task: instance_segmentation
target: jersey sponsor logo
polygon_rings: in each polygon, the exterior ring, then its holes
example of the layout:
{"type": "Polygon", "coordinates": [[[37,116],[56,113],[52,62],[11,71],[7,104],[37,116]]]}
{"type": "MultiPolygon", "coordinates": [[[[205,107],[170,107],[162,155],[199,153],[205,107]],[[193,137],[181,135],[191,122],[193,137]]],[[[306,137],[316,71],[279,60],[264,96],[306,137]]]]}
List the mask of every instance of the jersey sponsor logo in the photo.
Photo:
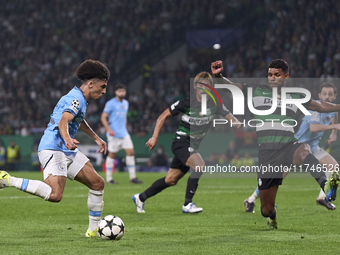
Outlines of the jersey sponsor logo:
{"type": "Polygon", "coordinates": [[[196,117],[191,117],[187,115],[182,115],[182,121],[184,121],[192,125],[200,126],[209,124],[212,120],[213,116],[205,117],[200,117],[202,118],[196,117]]]}

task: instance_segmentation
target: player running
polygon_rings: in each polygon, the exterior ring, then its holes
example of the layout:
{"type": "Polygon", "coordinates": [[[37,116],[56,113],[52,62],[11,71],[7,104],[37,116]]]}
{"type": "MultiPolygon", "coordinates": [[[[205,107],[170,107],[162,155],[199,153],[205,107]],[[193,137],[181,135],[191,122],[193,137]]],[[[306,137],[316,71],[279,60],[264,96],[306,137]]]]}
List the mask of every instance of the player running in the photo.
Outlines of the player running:
{"type": "Polygon", "coordinates": [[[101,116],[101,121],[107,132],[108,149],[109,153],[106,159],[106,182],[112,184],[118,184],[112,178],[112,171],[114,164],[114,160],[119,150],[124,149],[126,156],[126,163],[128,170],[130,179],[130,183],[138,184],[143,182],[136,177],[136,169],[135,164],[134,149],[132,141],[130,136],[127,130],[127,116],[129,105],[128,101],[124,99],[126,95],[126,86],[123,84],[117,84],[115,87],[115,97],[110,100],[106,103],[105,107],[101,116]]]}
{"type": "MultiPolygon", "coordinates": [[[[329,171],[330,171],[339,166],[337,161],[327,152],[319,147],[318,143],[326,130],[333,130],[328,140],[328,144],[337,140],[337,132],[340,128],[340,124],[338,124],[338,112],[324,113],[320,113],[316,111],[310,111],[311,115],[306,115],[303,119],[298,131],[294,136],[302,143],[307,143],[311,148],[311,152],[319,161],[321,165],[327,166],[329,171]]],[[[337,89],[332,83],[326,82],[320,86],[319,95],[318,93],[319,98],[318,102],[328,102],[332,103],[336,98],[337,94],[337,89]]],[[[251,196],[244,200],[244,205],[247,212],[253,212],[256,200],[259,196],[259,191],[257,187],[251,196]]],[[[319,205],[323,206],[330,210],[334,210],[336,209],[335,205],[328,201],[322,188],[316,201],[319,205]]],[[[327,179],[329,176],[330,172],[326,172],[327,179]]],[[[284,173],[283,177],[285,177],[284,173]]]]}
{"type": "MultiPolygon", "coordinates": [[[[180,126],[174,134],[171,148],[174,155],[171,165],[166,176],[157,180],[147,189],[143,192],[132,196],[134,202],[138,213],[144,213],[144,204],[147,199],[157,194],[166,188],[175,185],[191,168],[195,170],[204,168],[205,163],[197,150],[200,143],[206,134],[216,114],[220,114],[225,117],[228,121],[233,121],[236,127],[239,127],[238,121],[227,109],[224,105],[221,107],[216,106],[211,100],[207,100],[207,115],[201,114],[201,96],[207,92],[203,90],[209,90],[209,86],[213,86],[213,80],[210,74],[206,72],[202,72],[195,76],[193,84],[195,91],[195,95],[184,98],[174,103],[159,116],[154,131],[153,135],[145,145],[151,150],[156,146],[160,131],[164,123],[167,118],[181,114],[181,119],[180,126]]],[[[192,171],[191,175],[188,179],[184,204],[182,207],[182,213],[200,213],[203,209],[195,205],[192,201],[197,189],[199,179],[202,173],[198,171],[192,171]]]]}
{"type": "Polygon", "coordinates": [[[20,190],[40,197],[47,201],[54,202],[60,202],[62,198],[67,178],[78,181],[89,188],[88,198],[87,203],[89,211],[89,227],[85,235],[87,237],[92,237],[96,236],[97,226],[100,221],[104,204],[103,200],[103,196],[105,181],[97,173],[86,156],[78,150],[77,145],[79,142],[73,138],[76,133],[79,129],[94,139],[99,147],[98,153],[106,153],[107,148],[106,144],[90,127],[84,119],[88,101],[100,99],[106,92],[107,83],[109,79],[110,73],[107,67],[98,61],[87,60],[78,67],[76,74],[77,78],[83,83],[79,88],[75,87],[60,99],[53,112],[49,123],[41,139],[38,150],[38,154],[40,162],[43,167],[44,182],[37,180],[33,180],[13,177],[4,171],[0,171],[0,188],[10,187],[14,187],[20,190]]]}
{"type": "MultiPolygon", "coordinates": [[[[336,193],[339,183],[339,173],[333,170],[328,179],[323,171],[319,172],[310,169],[320,169],[320,161],[311,153],[310,148],[307,144],[301,143],[294,137],[294,121],[289,121],[296,118],[297,107],[292,104],[287,104],[286,109],[286,115],[281,115],[281,88],[285,87],[287,79],[289,78],[289,67],[287,62],[281,59],[276,59],[269,64],[268,73],[268,85],[256,84],[240,84],[232,83],[227,79],[223,77],[221,73],[223,69],[222,61],[216,61],[211,64],[211,69],[216,78],[220,78],[217,83],[231,84],[236,86],[246,92],[248,87],[252,87],[252,102],[255,107],[264,110],[272,109],[273,93],[272,88],[277,88],[277,108],[271,115],[255,115],[255,119],[259,119],[263,122],[256,127],[257,139],[259,147],[259,165],[262,166],[257,175],[259,192],[261,203],[261,212],[263,216],[267,218],[267,227],[277,229],[277,224],[275,202],[277,192],[279,187],[282,183],[283,176],[283,172],[263,171],[264,167],[270,168],[277,167],[303,166],[307,165],[310,173],[315,179],[324,191],[329,201],[333,201],[336,197],[336,193]],[[283,120],[286,125],[281,125],[283,120]]],[[[325,102],[319,102],[310,100],[302,105],[309,110],[321,112],[331,112],[340,111],[340,105],[336,105],[325,102]]],[[[288,95],[292,100],[306,97],[300,93],[288,93],[288,95]]]]}

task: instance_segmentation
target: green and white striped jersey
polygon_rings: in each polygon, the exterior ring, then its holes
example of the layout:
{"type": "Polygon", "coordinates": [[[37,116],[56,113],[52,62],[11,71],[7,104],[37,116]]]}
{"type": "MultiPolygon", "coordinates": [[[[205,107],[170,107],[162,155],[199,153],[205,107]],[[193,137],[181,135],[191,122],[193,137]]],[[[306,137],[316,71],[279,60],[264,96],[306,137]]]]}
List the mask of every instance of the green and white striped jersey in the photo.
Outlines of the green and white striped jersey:
{"type": "Polygon", "coordinates": [[[180,123],[179,127],[173,136],[173,140],[185,140],[189,142],[193,148],[197,149],[200,143],[206,134],[216,114],[220,114],[224,117],[230,113],[228,109],[223,105],[222,107],[217,103],[217,107],[212,100],[207,100],[207,115],[201,115],[201,102],[198,102],[194,95],[190,101],[190,97],[186,97],[174,103],[169,107],[170,113],[174,116],[181,114],[180,119],[180,123]]]}
{"type": "MultiPolygon", "coordinates": [[[[293,141],[298,141],[294,136],[294,126],[298,123],[295,121],[298,108],[293,104],[286,104],[286,115],[281,115],[281,98],[280,91],[278,91],[277,109],[271,115],[255,115],[254,119],[258,120],[256,126],[257,139],[260,150],[277,150],[286,144],[293,141]]],[[[268,85],[248,84],[244,84],[243,90],[246,92],[248,87],[252,87],[253,91],[253,106],[258,110],[269,110],[272,106],[272,89],[268,85]]],[[[306,96],[301,93],[291,93],[287,94],[287,98],[296,99],[303,98],[306,96]]],[[[311,100],[302,105],[307,108],[311,101],[311,100]]]]}

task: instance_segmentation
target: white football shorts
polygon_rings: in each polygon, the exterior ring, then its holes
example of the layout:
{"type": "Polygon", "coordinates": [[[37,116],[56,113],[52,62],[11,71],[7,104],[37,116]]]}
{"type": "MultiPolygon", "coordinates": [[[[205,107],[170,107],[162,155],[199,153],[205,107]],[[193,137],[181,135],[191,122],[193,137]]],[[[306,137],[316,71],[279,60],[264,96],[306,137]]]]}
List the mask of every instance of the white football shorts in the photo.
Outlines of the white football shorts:
{"type": "Polygon", "coordinates": [[[133,145],[130,135],[129,134],[123,138],[116,138],[113,136],[107,136],[108,144],[108,151],[114,153],[115,153],[122,149],[132,149],[134,148],[133,145]]]}
{"type": "Polygon", "coordinates": [[[314,151],[313,155],[319,160],[324,157],[330,154],[328,153],[323,149],[318,146],[316,150],[314,151]]]}
{"type": "Polygon", "coordinates": [[[38,152],[39,160],[44,169],[43,171],[44,177],[44,181],[49,175],[58,176],[65,176],[72,181],[79,172],[89,160],[83,153],[79,151],[68,156],[64,152],[60,151],[50,150],[43,150],[38,152]]]}

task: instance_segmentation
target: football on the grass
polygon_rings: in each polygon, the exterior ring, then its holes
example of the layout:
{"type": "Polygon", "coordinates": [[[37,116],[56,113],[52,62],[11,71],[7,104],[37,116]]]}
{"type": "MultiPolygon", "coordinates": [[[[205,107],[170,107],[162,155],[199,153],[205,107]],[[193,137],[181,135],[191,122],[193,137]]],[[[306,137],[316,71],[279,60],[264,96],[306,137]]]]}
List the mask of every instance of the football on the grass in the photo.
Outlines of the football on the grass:
{"type": "Polygon", "coordinates": [[[125,226],[122,220],[117,216],[111,215],[107,215],[101,219],[98,226],[98,230],[97,234],[104,240],[119,240],[123,237],[125,230],[125,226]]]}

